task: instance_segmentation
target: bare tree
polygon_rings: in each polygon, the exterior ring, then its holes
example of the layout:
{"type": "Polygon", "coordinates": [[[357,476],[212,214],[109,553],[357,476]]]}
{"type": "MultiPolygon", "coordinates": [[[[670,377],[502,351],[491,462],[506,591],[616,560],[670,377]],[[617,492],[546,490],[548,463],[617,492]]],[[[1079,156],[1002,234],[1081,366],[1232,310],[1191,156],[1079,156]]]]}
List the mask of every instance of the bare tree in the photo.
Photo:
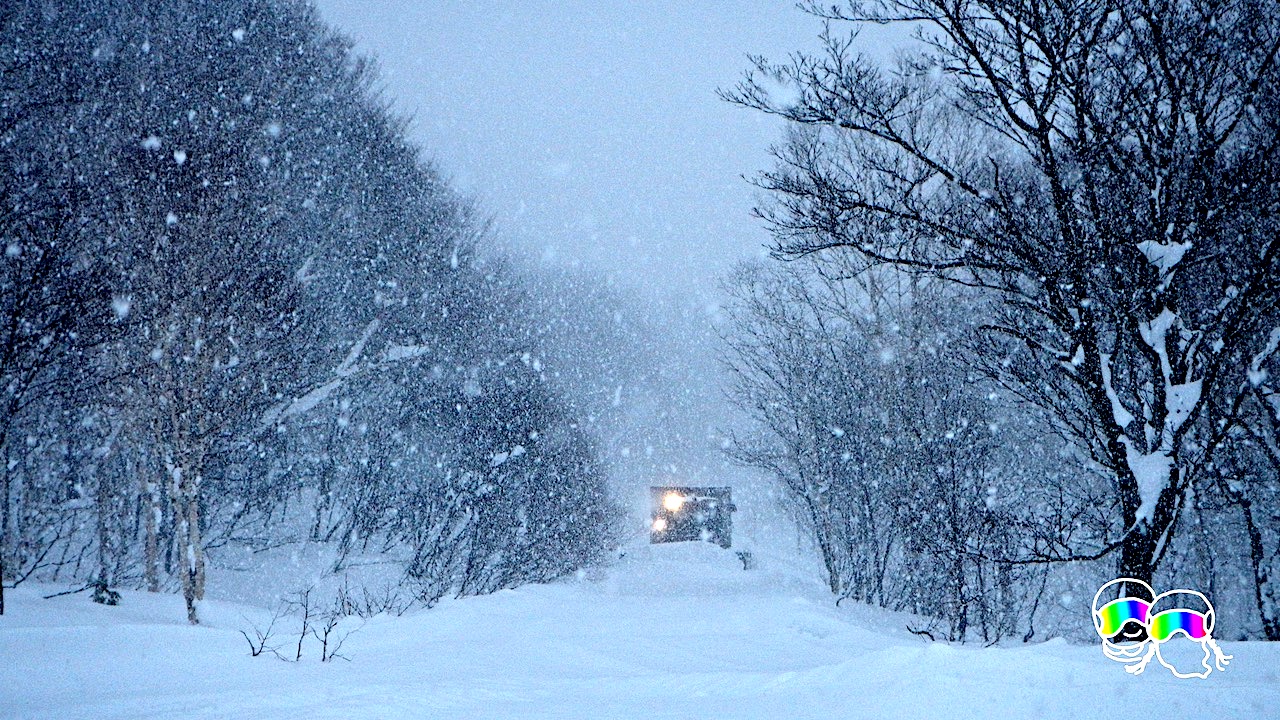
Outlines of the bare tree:
{"type": "MultiPolygon", "coordinates": [[[[1225,439],[1213,457],[1211,491],[1225,500],[1228,508],[1238,512],[1252,586],[1252,599],[1265,638],[1280,641],[1280,508],[1280,391],[1271,378],[1280,370],[1280,357],[1266,352],[1250,363],[1251,389],[1236,398],[1232,406],[1213,406],[1212,425],[1221,428],[1225,439]]],[[[1212,517],[1211,522],[1221,523],[1225,518],[1212,517]]],[[[1280,334],[1273,334],[1272,341],[1280,341],[1280,334]]]]}
{"type": "Polygon", "coordinates": [[[1027,618],[1018,611],[1032,594],[1022,585],[1025,570],[1007,561],[1034,546],[1023,528],[1046,524],[1048,503],[1028,503],[1058,478],[1043,472],[1033,449],[1011,450],[1011,440],[1033,438],[1005,426],[1019,416],[1004,398],[967,367],[958,349],[978,319],[959,317],[943,283],[885,269],[850,275],[840,263],[800,261],[781,268],[745,267],[730,285],[728,344],[732,398],[755,420],[755,431],[734,435],[728,452],[740,462],[766,471],[781,481],[803,524],[811,531],[834,595],[928,615],[945,625],[944,636],[957,641],[973,635],[989,642],[1012,633],[1027,618]]]}
{"type": "Polygon", "coordinates": [[[278,651],[281,646],[270,644],[275,636],[277,622],[285,615],[286,606],[278,605],[266,627],[261,629],[257,624],[249,623],[253,632],[253,638],[249,635],[248,631],[241,629],[240,632],[250,647],[252,657],[257,657],[268,652],[279,657],[278,651]]]}
{"type": "Polygon", "coordinates": [[[773,170],[759,180],[777,202],[760,212],[777,234],[776,252],[789,258],[834,249],[867,266],[886,265],[979,289],[1001,300],[1001,312],[986,326],[985,366],[993,377],[1039,409],[1113,480],[1109,535],[1078,538],[1070,551],[1045,553],[1040,560],[1100,558],[1119,550],[1119,574],[1150,581],[1175,532],[1188,489],[1206,480],[1207,459],[1224,435],[1206,422],[1206,408],[1249,391],[1248,360],[1266,350],[1280,291],[1280,241],[1274,211],[1280,127],[1275,110],[1280,44],[1280,7],[1266,0],[872,0],[835,8],[809,7],[832,23],[898,23],[916,27],[917,52],[888,71],[855,53],[856,35],[841,39],[829,28],[822,55],[798,55],[782,65],[761,60],[727,99],[787,119],[793,128],[773,170]],[[776,100],[767,89],[774,80],[796,92],[794,100],[776,100]]]}
{"type": "Polygon", "coordinates": [[[16,2],[0,10],[0,37],[23,38],[22,44],[7,43],[0,64],[0,162],[8,169],[0,178],[0,235],[4,245],[0,268],[0,615],[4,609],[3,594],[6,558],[18,563],[11,555],[16,518],[11,499],[15,490],[12,470],[19,452],[8,445],[21,414],[54,395],[72,394],[87,381],[85,354],[101,342],[103,325],[110,315],[103,263],[90,259],[101,253],[104,245],[92,226],[100,214],[85,211],[83,200],[93,192],[83,176],[76,173],[92,150],[70,140],[84,91],[95,79],[71,58],[88,50],[81,39],[68,39],[49,26],[38,5],[16,2]]]}

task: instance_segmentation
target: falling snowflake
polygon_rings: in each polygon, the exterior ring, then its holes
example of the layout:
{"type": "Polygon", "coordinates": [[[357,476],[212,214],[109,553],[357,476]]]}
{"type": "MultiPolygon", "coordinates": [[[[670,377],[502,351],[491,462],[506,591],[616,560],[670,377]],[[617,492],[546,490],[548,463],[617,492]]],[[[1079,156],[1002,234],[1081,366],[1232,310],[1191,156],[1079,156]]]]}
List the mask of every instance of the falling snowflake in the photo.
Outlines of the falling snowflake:
{"type": "Polygon", "coordinates": [[[129,313],[131,306],[131,296],[118,294],[112,297],[112,309],[117,319],[122,320],[126,318],[129,313]]]}

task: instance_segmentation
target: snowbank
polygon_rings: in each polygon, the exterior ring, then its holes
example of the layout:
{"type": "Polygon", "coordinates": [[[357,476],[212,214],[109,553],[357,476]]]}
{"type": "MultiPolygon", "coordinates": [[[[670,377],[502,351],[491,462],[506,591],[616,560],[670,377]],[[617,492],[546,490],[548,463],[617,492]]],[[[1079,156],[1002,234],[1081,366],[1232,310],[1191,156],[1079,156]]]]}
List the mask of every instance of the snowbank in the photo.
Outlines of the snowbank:
{"type": "Polygon", "coordinates": [[[372,619],[347,641],[348,662],[320,663],[311,644],[299,664],[250,655],[238,629],[270,617],[260,608],[224,602],[206,602],[204,627],[187,627],[180,597],[126,592],[119,608],[92,605],[85,594],[42,600],[50,589],[24,586],[8,594],[10,614],[0,617],[0,718],[307,718],[824,718],[1109,718],[1129,716],[1171,718],[1276,717],[1280,702],[1280,646],[1263,643],[1222,643],[1236,660],[1207,680],[1178,680],[1157,667],[1135,678],[1104,658],[1099,648],[1057,642],[1004,648],[953,647],[909,636],[887,616],[845,604],[841,609],[779,568],[743,571],[735,554],[705,544],[635,548],[604,571],[559,583],[444,603],[432,610],[372,619]]]}

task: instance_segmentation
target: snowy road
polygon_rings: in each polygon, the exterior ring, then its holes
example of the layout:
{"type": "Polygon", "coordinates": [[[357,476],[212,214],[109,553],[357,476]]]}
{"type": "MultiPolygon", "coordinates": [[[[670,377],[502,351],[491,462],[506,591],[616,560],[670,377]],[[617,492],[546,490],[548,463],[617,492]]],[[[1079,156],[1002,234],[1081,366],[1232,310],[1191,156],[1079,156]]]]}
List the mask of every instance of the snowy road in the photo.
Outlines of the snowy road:
{"type": "Polygon", "coordinates": [[[44,601],[33,587],[10,592],[10,614],[0,618],[0,718],[307,718],[813,718],[1140,717],[1163,718],[1280,717],[1280,648],[1263,643],[1223,643],[1236,659],[1228,670],[1204,680],[1176,680],[1158,667],[1132,678],[1093,647],[1061,642],[987,649],[924,642],[898,629],[870,630],[883,619],[864,609],[835,609],[818,594],[733,567],[736,560],[710,547],[638,553],[601,576],[443,604],[433,610],[373,619],[348,641],[349,662],[319,663],[311,647],[301,664],[249,656],[239,631],[257,611],[227,603],[207,603],[205,627],[187,627],[180,598],[127,592],[120,608],[95,607],[83,594],[44,601]]]}

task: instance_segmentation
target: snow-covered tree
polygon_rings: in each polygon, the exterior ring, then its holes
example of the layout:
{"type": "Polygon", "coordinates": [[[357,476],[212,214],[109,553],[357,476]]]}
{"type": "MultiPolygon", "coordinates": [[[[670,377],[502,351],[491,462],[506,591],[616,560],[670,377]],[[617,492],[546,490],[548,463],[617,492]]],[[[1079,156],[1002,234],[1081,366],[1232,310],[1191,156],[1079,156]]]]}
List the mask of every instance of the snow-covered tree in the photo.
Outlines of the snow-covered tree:
{"type": "Polygon", "coordinates": [[[1270,99],[1277,94],[1280,7],[1266,0],[1122,0],[1115,2],[1028,0],[872,0],[839,7],[810,7],[834,23],[897,23],[916,28],[917,49],[889,70],[856,53],[856,39],[827,34],[825,54],[802,54],[779,66],[762,60],[728,98],[789,120],[791,130],[774,169],[759,180],[776,201],[761,212],[775,231],[778,253],[791,257],[826,251],[848,254],[866,267],[885,265],[978,289],[1001,302],[1001,312],[986,325],[985,368],[991,376],[1044,412],[1055,427],[1113,479],[1109,530],[1043,554],[1041,560],[1101,558],[1117,551],[1119,575],[1150,581],[1177,531],[1190,489],[1209,480],[1209,458],[1224,439],[1224,428],[1207,421],[1210,406],[1229,407],[1252,387],[1250,363],[1273,352],[1280,287],[1280,239],[1275,220],[1280,131],[1270,99]],[[776,80],[792,94],[770,94],[776,80]]]}
{"type": "Polygon", "coordinates": [[[919,613],[939,620],[946,638],[995,640],[1030,624],[1028,570],[1009,562],[1032,549],[1042,533],[1024,534],[1025,527],[1056,528],[1047,503],[1038,501],[1058,478],[1046,469],[1039,446],[1054,446],[1043,435],[1017,426],[1027,419],[966,364],[961,350],[978,322],[957,312],[961,299],[937,281],[885,270],[854,274],[837,262],[802,260],[780,267],[744,266],[730,285],[728,341],[732,399],[755,421],[752,431],[735,433],[728,452],[740,462],[769,472],[785,486],[787,499],[811,533],[825,567],[828,584],[836,596],[919,613]]]}
{"type": "Polygon", "coordinates": [[[596,557],[608,544],[610,507],[592,438],[551,373],[543,325],[521,275],[481,248],[487,226],[405,137],[404,124],[378,95],[376,71],[304,3],[284,0],[84,2],[19,3],[0,12],[4,95],[2,157],[19,172],[0,178],[8,254],[2,267],[5,354],[1,359],[0,448],[9,459],[0,472],[0,561],[13,559],[25,577],[73,577],[100,585],[127,583],[181,588],[194,623],[213,548],[311,541],[333,543],[340,565],[351,553],[380,552],[396,558],[429,602],[444,592],[484,592],[562,574],[596,557]],[[436,566],[417,557],[438,545],[450,561],[436,566]],[[9,411],[29,402],[39,402],[42,413],[9,411]]]}

